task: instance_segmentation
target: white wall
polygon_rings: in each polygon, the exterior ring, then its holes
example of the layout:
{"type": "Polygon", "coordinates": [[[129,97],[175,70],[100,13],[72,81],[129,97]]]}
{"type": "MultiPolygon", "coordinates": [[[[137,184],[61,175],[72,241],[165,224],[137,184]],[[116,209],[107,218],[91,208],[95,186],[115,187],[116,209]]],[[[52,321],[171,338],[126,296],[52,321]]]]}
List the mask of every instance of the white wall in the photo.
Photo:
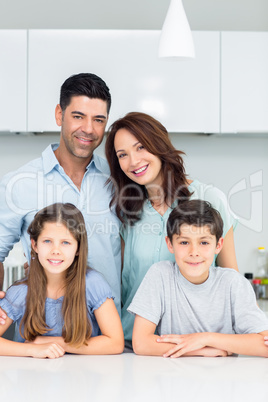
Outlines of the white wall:
{"type": "MultiPolygon", "coordinates": [[[[242,219],[235,233],[236,250],[241,273],[255,272],[256,250],[258,246],[268,246],[268,215],[267,203],[268,195],[268,160],[267,156],[268,144],[268,137],[240,136],[210,136],[190,134],[171,134],[172,142],[177,149],[183,150],[186,154],[185,160],[187,172],[190,178],[197,178],[207,184],[219,187],[227,196],[234,192],[230,199],[231,209],[242,219]],[[255,172],[262,183],[254,188],[254,176],[255,172]],[[254,198],[259,191],[263,200],[263,206],[260,205],[260,201],[254,198]],[[235,188],[239,183],[247,187],[240,191],[235,188]],[[259,222],[262,227],[258,228],[254,227],[259,222]],[[253,215],[254,221],[250,222],[253,215]],[[250,187],[250,178],[252,183],[250,187]]],[[[44,148],[50,143],[58,141],[59,135],[40,134],[36,136],[12,135],[0,135],[0,178],[6,173],[17,168],[34,158],[39,157],[44,148]]],[[[104,142],[98,150],[99,155],[104,156],[104,142]]]]}
{"type": "MultiPolygon", "coordinates": [[[[0,0],[1,9],[0,18],[0,28],[57,28],[112,29],[161,29],[168,7],[170,0],[53,0],[14,0],[10,1],[0,0]]],[[[268,0],[182,0],[188,17],[190,25],[193,30],[254,30],[259,31],[268,30],[268,0]]]]}

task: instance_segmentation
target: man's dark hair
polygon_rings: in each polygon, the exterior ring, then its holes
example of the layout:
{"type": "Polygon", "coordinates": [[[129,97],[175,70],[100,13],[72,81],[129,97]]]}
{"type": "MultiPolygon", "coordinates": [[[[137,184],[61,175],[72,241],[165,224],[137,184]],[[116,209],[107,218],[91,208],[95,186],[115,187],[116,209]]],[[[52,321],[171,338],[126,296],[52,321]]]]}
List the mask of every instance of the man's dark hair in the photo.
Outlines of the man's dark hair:
{"type": "Polygon", "coordinates": [[[191,200],[180,203],[177,207],[174,208],[169,217],[167,223],[167,234],[171,242],[174,234],[180,234],[180,229],[183,224],[191,225],[198,227],[205,226],[209,226],[211,234],[216,236],[217,243],[221,236],[222,238],[223,230],[223,221],[220,214],[217,210],[213,208],[209,202],[202,200],[191,200]]]}
{"type": "Polygon", "coordinates": [[[60,105],[63,112],[70,103],[73,96],[86,96],[93,99],[100,99],[107,102],[107,113],[109,114],[110,109],[111,105],[111,95],[108,87],[102,79],[96,75],[91,73],[82,73],[70,76],[63,84],[61,87],[60,98],[60,105]]]}

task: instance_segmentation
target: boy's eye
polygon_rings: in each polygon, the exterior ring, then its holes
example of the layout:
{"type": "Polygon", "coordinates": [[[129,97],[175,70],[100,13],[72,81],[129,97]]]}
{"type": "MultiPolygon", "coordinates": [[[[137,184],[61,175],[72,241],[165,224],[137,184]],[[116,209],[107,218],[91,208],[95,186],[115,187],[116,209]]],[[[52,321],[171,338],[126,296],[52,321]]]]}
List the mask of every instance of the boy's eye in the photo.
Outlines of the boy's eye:
{"type": "Polygon", "coordinates": [[[208,245],[209,243],[205,241],[201,242],[201,245],[208,245]]]}
{"type": "Polygon", "coordinates": [[[187,245],[189,243],[186,241],[181,241],[180,244],[183,245],[187,245]]]}
{"type": "Polygon", "coordinates": [[[45,241],[44,239],[44,243],[50,243],[50,240],[46,239],[45,241]]]}

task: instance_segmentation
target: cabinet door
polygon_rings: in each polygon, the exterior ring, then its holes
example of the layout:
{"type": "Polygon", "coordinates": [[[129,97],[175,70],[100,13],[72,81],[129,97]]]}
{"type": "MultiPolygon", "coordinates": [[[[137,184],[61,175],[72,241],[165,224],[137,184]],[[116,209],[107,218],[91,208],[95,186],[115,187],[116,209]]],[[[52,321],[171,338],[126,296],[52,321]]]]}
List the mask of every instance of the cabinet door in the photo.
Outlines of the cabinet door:
{"type": "Polygon", "coordinates": [[[112,105],[109,123],[131,111],[139,111],[151,114],[162,122],[170,132],[219,132],[219,32],[194,32],[194,39],[196,50],[196,58],[192,60],[178,61],[170,61],[157,58],[160,31],[124,30],[29,30],[29,107],[28,111],[29,131],[54,131],[58,129],[54,121],[54,110],[59,98],[60,87],[64,80],[71,75],[81,72],[92,72],[103,78],[111,90],[112,98],[112,105]]]}
{"type": "Polygon", "coordinates": [[[27,64],[27,30],[0,30],[0,53],[1,57],[0,70],[0,131],[12,131],[17,132],[27,130],[26,123],[26,112],[27,64]]]}
{"type": "Polygon", "coordinates": [[[222,68],[221,91],[222,96],[221,105],[221,130],[223,133],[242,132],[268,132],[268,32],[222,32],[222,68]]]}

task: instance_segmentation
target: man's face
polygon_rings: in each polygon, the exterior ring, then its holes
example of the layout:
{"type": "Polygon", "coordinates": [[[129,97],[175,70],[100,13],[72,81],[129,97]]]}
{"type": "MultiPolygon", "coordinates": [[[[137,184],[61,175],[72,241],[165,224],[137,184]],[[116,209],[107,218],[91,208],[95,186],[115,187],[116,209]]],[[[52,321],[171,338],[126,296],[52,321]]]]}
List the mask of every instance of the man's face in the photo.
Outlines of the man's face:
{"type": "Polygon", "coordinates": [[[61,140],[60,142],[61,152],[66,152],[75,157],[90,160],[94,151],[100,144],[102,142],[108,118],[107,107],[107,102],[100,99],[90,98],[86,96],[73,96],[70,103],[63,112],[59,104],[57,105],[55,113],[57,125],[61,127],[61,140]]]}

